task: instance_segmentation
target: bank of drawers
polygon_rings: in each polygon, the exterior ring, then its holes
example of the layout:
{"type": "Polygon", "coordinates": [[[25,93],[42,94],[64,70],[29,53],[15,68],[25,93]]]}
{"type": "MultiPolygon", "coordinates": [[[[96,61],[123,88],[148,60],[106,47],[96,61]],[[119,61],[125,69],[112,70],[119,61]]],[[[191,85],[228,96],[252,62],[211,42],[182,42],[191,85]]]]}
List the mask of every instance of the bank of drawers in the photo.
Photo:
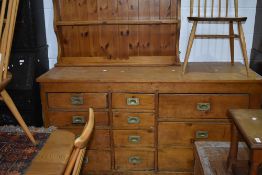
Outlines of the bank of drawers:
{"type": "Polygon", "coordinates": [[[94,130],[88,146],[87,156],[85,162],[88,162],[88,166],[83,167],[84,172],[95,171],[111,171],[111,144],[110,123],[108,107],[108,93],[48,93],[47,96],[48,116],[45,122],[49,125],[53,125],[63,129],[69,130],[73,132],[77,135],[81,133],[84,125],[88,121],[89,111],[88,111],[90,107],[94,108],[95,112],[95,128],[94,130]]]}
{"type": "Polygon", "coordinates": [[[113,135],[115,154],[115,170],[120,171],[154,170],[155,168],[154,164],[155,160],[155,116],[154,112],[155,104],[155,98],[154,94],[143,94],[121,93],[113,93],[112,96],[113,120],[113,135]]]}
{"type": "Polygon", "coordinates": [[[226,141],[230,140],[230,121],[227,115],[228,109],[237,108],[248,108],[249,102],[249,96],[246,94],[160,94],[159,99],[159,118],[160,122],[158,124],[158,165],[159,171],[192,172],[194,162],[192,144],[195,140],[203,140],[226,141]]]}

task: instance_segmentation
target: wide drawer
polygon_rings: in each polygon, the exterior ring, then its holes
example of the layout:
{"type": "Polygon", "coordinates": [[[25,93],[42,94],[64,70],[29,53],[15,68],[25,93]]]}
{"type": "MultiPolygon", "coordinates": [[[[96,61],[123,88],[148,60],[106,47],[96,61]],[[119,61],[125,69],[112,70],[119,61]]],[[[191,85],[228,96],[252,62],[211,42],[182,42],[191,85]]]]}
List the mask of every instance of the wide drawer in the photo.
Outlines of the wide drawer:
{"type": "Polygon", "coordinates": [[[246,94],[161,94],[159,98],[159,117],[166,118],[170,117],[177,118],[228,118],[227,113],[228,109],[241,108],[248,108],[249,104],[249,96],[246,94]]]}
{"type": "Polygon", "coordinates": [[[113,115],[113,126],[114,128],[123,129],[138,129],[149,128],[154,127],[155,123],[155,118],[154,113],[130,113],[114,112],[113,115]]]}
{"type": "Polygon", "coordinates": [[[123,149],[115,149],[115,169],[118,170],[154,170],[154,151],[148,150],[141,150],[123,149]]]}
{"type": "Polygon", "coordinates": [[[128,108],[135,109],[144,109],[153,110],[155,106],[155,103],[154,94],[140,94],[122,93],[113,93],[112,96],[112,108],[117,109],[124,109],[128,108]]]}
{"type": "MultiPolygon", "coordinates": [[[[94,129],[92,135],[91,134],[90,140],[88,144],[88,149],[109,149],[110,147],[110,131],[106,129],[94,129]]],[[[83,129],[83,127],[63,127],[60,129],[64,129],[69,131],[77,135],[77,136],[81,134],[83,129]]]]}
{"type": "Polygon", "coordinates": [[[48,106],[49,108],[58,109],[83,109],[88,110],[89,107],[96,108],[107,108],[107,94],[105,93],[49,93],[47,94],[48,106]]]}
{"type": "Polygon", "coordinates": [[[230,139],[231,127],[230,123],[226,123],[204,122],[160,122],[159,124],[158,131],[159,135],[158,136],[158,145],[160,146],[183,145],[190,145],[196,140],[201,140],[222,141],[229,141],[230,139]]]}
{"type": "MultiPolygon", "coordinates": [[[[59,112],[55,111],[53,112],[49,112],[47,121],[49,126],[52,125],[52,126],[63,127],[84,125],[88,120],[89,112],[82,112],[78,111],[70,112],[59,112]]],[[[95,119],[95,125],[98,126],[108,126],[109,124],[109,119],[108,112],[96,112],[94,113],[95,119]]]]}
{"type": "Polygon", "coordinates": [[[88,150],[86,154],[86,156],[83,164],[83,172],[96,171],[107,171],[111,170],[111,153],[110,151],[94,150],[88,150]]]}
{"type": "Polygon", "coordinates": [[[114,141],[114,145],[117,147],[154,147],[154,130],[150,129],[146,130],[115,130],[113,131],[114,141]]]}
{"type": "Polygon", "coordinates": [[[193,172],[193,167],[194,163],[193,152],[192,148],[164,148],[166,149],[162,149],[158,150],[158,165],[159,171],[168,171],[187,172],[193,172]]]}

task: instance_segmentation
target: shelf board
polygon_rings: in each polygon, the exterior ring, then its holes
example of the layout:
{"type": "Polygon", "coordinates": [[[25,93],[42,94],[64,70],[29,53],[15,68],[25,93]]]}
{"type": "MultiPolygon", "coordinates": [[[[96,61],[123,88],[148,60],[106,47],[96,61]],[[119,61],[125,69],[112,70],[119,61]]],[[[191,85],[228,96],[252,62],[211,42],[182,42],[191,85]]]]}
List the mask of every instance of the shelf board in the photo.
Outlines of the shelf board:
{"type": "Polygon", "coordinates": [[[56,24],[58,26],[78,26],[95,25],[152,25],[169,24],[176,24],[180,22],[180,20],[176,19],[166,19],[162,20],[111,20],[93,21],[57,21],[56,24]]]}

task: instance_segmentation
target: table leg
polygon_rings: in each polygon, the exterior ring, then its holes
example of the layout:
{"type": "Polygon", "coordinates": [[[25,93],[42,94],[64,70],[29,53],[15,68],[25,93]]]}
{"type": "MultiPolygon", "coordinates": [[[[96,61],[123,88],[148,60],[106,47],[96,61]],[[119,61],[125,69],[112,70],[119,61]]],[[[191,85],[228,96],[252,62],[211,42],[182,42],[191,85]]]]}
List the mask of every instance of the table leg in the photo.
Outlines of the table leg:
{"type": "Polygon", "coordinates": [[[254,150],[250,151],[250,161],[251,165],[249,171],[249,175],[258,175],[258,169],[260,165],[262,162],[262,151],[260,150],[254,150]]]}
{"type": "Polygon", "coordinates": [[[232,127],[231,140],[230,149],[227,162],[227,169],[230,170],[231,170],[232,164],[236,162],[237,161],[238,147],[238,142],[239,136],[238,131],[235,125],[233,124],[232,123],[232,127]]]}

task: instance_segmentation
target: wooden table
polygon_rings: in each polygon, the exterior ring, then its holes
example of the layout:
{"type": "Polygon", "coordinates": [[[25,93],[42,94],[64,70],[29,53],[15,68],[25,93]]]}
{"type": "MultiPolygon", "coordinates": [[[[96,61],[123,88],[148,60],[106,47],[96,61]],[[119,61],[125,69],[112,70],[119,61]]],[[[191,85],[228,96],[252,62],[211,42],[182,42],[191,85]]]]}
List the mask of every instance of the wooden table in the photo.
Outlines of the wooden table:
{"type": "Polygon", "coordinates": [[[231,168],[233,164],[237,163],[238,144],[240,136],[241,135],[246,143],[250,150],[250,162],[249,175],[258,175],[258,169],[260,165],[262,162],[262,110],[240,109],[236,110],[230,110],[230,114],[233,120],[232,133],[230,149],[230,151],[228,159],[228,168],[231,168]]]}

